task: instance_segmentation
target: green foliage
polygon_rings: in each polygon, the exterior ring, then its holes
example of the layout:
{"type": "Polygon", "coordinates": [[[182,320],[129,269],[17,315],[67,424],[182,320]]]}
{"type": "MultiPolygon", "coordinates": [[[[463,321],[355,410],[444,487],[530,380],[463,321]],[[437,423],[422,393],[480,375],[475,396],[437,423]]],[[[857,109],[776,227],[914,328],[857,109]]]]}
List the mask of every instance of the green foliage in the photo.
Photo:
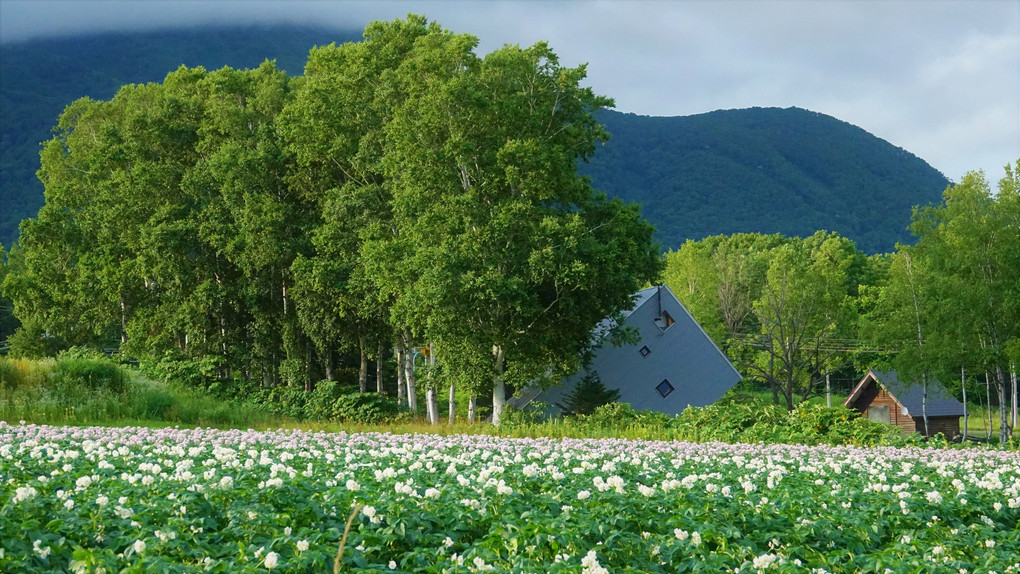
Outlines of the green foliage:
{"type": "Polygon", "coordinates": [[[97,356],[93,353],[72,350],[58,355],[52,375],[54,384],[60,389],[70,389],[78,386],[82,386],[93,391],[106,391],[113,394],[121,394],[125,388],[126,374],[120,366],[101,356],[97,356]]]}
{"type": "Polygon", "coordinates": [[[222,359],[215,356],[208,356],[197,359],[190,359],[175,357],[171,354],[167,354],[158,360],[146,360],[139,362],[142,372],[154,379],[168,383],[199,389],[210,389],[218,382],[218,371],[222,363],[222,359]]]}
{"type": "Polygon", "coordinates": [[[618,401],[620,397],[620,391],[616,389],[608,389],[601,381],[597,373],[587,372],[569,394],[564,399],[564,406],[566,406],[566,414],[581,415],[590,415],[599,407],[618,401]]]}
{"type": "Polygon", "coordinates": [[[356,393],[352,392],[341,396],[334,401],[330,414],[329,420],[333,421],[364,424],[383,424],[393,419],[399,413],[398,405],[394,399],[375,393],[356,393]]]}
{"type": "Polygon", "coordinates": [[[153,381],[92,351],[74,349],[55,359],[36,360],[0,358],[0,420],[12,421],[27,420],[43,424],[116,424],[131,421],[232,426],[263,426],[279,420],[266,415],[262,410],[215,398],[200,390],[153,381]]]}

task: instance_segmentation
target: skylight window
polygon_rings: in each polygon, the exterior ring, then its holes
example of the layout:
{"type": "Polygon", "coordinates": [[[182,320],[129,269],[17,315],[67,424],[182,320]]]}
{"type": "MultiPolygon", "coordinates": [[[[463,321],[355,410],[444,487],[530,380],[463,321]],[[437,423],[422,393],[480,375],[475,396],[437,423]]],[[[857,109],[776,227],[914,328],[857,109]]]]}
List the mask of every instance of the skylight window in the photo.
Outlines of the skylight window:
{"type": "Polygon", "coordinates": [[[655,387],[656,389],[663,398],[665,398],[675,390],[674,386],[667,380],[669,379],[665,379],[655,387]]]}

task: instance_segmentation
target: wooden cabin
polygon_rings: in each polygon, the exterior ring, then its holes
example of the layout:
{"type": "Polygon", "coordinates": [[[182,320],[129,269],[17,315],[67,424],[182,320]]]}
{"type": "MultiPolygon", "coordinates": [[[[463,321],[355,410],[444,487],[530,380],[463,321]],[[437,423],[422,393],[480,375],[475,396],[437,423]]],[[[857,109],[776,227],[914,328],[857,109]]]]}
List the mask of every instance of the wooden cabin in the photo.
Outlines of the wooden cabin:
{"type": "Polygon", "coordinates": [[[929,379],[926,408],[928,419],[928,428],[925,434],[922,400],[923,389],[920,383],[909,385],[899,380],[895,371],[882,372],[870,370],[861,380],[845,401],[844,406],[854,409],[870,420],[899,426],[905,434],[916,433],[930,437],[939,432],[950,439],[960,434],[960,419],[964,414],[964,405],[957,400],[937,381],[929,379]]]}

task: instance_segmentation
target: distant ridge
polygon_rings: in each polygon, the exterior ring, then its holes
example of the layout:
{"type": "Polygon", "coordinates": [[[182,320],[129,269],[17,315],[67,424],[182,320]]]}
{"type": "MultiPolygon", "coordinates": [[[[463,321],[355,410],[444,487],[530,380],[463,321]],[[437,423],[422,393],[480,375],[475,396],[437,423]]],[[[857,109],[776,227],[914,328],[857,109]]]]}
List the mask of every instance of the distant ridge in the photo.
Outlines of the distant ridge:
{"type": "MultiPolygon", "coordinates": [[[[913,206],[938,201],[949,180],[921,159],[850,124],[822,114],[801,109],[753,108],[679,117],[651,117],[607,111],[599,114],[613,137],[583,169],[596,187],[628,201],[640,203],[645,217],[658,228],[657,236],[664,248],[676,248],[686,239],[699,239],[709,235],[751,231],[804,236],[820,229],[837,231],[855,240],[860,248],[869,253],[891,251],[897,241],[910,242],[906,229],[913,206]]],[[[9,246],[16,237],[19,221],[34,216],[43,202],[42,186],[34,174],[39,165],[39,142],[47,140],[64,106],[83,96],[109,100],[124,83],[161,82],[165,75],[183,64],[189,66],[251,68],[270,58],[291,75],[300,75],[311,46],[360,40],[361,32],[291,25],[265,27],[216,27],[33,40],[4,44],[0,67],[0,242],[9,246]]]]}
{"type": "Polygon", "coordinates": [[[907,228],[913,206],[937,203],[950,180],[921,159],[853,125],[827,115],[798,108],[752,108],[678,117],[653,117],[607,111],[599,116],[613,137],[582,170],[607,194],[641,204],[644,216],[656,226],[658,238],[665,248],[677,248],[684,240],[740,232],[779,233],[790,236],[807,236],[822,228],[854,239],[862,250],[871,253],[893,251],[896,242],[912,242],[907,228]]]}

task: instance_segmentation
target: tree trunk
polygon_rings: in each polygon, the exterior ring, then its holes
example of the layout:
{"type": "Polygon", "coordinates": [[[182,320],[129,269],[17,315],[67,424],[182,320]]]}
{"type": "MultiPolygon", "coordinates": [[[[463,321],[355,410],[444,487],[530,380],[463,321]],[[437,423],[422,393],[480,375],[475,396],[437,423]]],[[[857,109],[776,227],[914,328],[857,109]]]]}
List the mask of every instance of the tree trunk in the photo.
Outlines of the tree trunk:
{"type": "Polygon", "coordinates": [[[506,402],[505,390],[505,386],[503,378],[504,360],[504,350],[498,346],[493,346],[494,369],[493,382],[493,404],[492,421],[494,426],[500,426],[506,402]]]}
{"type": "Polygon", "coordinates": [[[405,371],[404,375],[407,388],[407,397],[409,410],[413,413],[417,413],[416,384],[416,378],[414,370],[414,354],[409,335],[404,334],[404,344],[405,350],[404,357],[405,371]]]}
{"type": "Polygon", "coordinates": [[[966,386],[965,369],[961,366],[961,387],[963,396],[964,414],[964,420],[962,440],[963,442],[967,442],[968,432],[968,427],[969,409],[967,401],[966,386]]]}
{"type": "Polygon", "coordinates": [[[377,347],[376,366],[376,389],[377,393],[382,394],[384,393],[383,377],[383,359],[384,347],[382,343],[380,342],[377,347]]]}
{"type": "Polygon", "coordinates": [[[922,372],[922,399],[921,404],[924,429],[924,434],[926,438],[930,437],[929,428],[929,423],[927,411],[927,401],[928,393],[927,376],[925,372],[922,372]]]}
{"type": "Polygon", "coordinates": [[[313,389],[312,362],[313,356],[313,347],[311,342],[307,339],[305,346],[305,369],[304,392],[311,392],[313,389]]]}
{"type": "Polygon", "coordinates": [[[120,325],[121,345],[125,344],[127,342],[128,338],[126,327],[127,323],[128,307],[125,297],[121,293],[120,300],[121,318],[120,325]]]}
{"type": "Polygon", "coordinates": [[[404,353],[402,341],[399,341],[395,350],[395,356],[397,375],[397,396],[398,406],[405,406],[406,404],[404,369],[404,353]]]}
{"type": "Polygon", "coordinates": [[[427,410],[428,421],[432,425],[439,425],[438,405],[438,401],[434,368],[435,368],[435,347],[434,343],[428,346],[429,354],[428,361],[429,365],[426,396],[427,410]]]}
{"type": "Polygon", "coordinates": [[[997,365],[995,368],[996,372],[996,385],[997,395],[999,402],[1000,426],[1000,433],[999,442],[1003,444],[1009,441],[1011,434],[1011,427],[1008,414],[1009,397],[1007,395],[1007,383],[1006,374],[1002,367],[997,365]]]}
{"type": "Polygon", "coordinates": [[[450,425],[455,424],[456,420],[455,388],[456,387],[451,379],[449,391],[448,408],[448,421],[450,425]]]}
{"type": "Polygon", "coordinates": [[[1018,403],[1018,384],[1017,374],[1014,369],[1011,373],[1012,395],[1011,401],[1012,409],[1012,425],[1015,430],[1020,423],[1020,413],[1018,413],[1018,407],[1020,407],[1018,403]]]}
{"type": "Polygon", "coordinates": [[[992,432],[991,427],[992,416],[991,415],[991,405],[990,400],[991,396],[990,389],[989,374],[986,370],[986,439],[990,442],[992,432]]]}
{"type": "Polygon", "coordinates": [[[468,424],[474,424],[477,420],[477,396],[471,395],[468,402],[468,424]]]}
{"type": "Polygon", "coordinates": [[[359,393],[367,393],[368,356],[365,344],[365,340],[363,335],[359,335],[360,360],[359,375],[359,393]]]}
{"type": "Polygon", "coordinates": [[[334,354],[332,349],[328,349],[324,354],[323,358],[325,375],[326,380],[330,381],[334,381],[333,364],[334,358],[334,354]]]}
{"type": "Polygon", "coordinates": [[[830,376],[828,372],[825,374],[826,394],[826,404],[829,409],[832,405],[831,402],[831,391],[830,376]]]}

